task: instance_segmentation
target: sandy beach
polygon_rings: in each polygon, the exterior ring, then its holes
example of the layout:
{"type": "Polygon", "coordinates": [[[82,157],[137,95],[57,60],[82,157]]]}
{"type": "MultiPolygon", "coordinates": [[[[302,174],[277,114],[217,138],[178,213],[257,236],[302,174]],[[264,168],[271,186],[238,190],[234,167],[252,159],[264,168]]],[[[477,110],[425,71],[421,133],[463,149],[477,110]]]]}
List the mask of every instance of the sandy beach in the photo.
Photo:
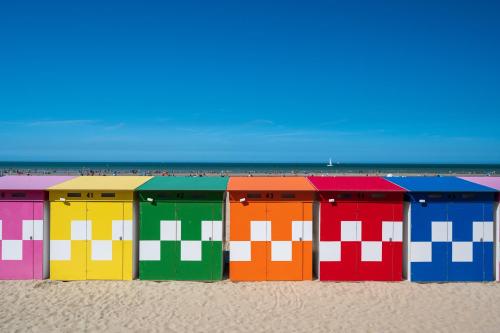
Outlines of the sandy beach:
{"type": "Polygon", "coordinates": [[[403,330],[413,332],[429,331],[436,332],[498,332],[500,324],[500,283],[475,284],[471,283],[421,284],[407,282],[395,283],[378,283],[374,282],[350,283],[287,282],[233,283],[226,280],[218,283],[133,281],[129,282],[95,281],[67,282],[45,281],[0,281],[0,326],[3,332],[22,331],[46,332],[51,331],[73,332],[96,331],[119,332],[129,331],[186,332],[327,332],[338,331],[353,332],[395,332],[403,330]]]}

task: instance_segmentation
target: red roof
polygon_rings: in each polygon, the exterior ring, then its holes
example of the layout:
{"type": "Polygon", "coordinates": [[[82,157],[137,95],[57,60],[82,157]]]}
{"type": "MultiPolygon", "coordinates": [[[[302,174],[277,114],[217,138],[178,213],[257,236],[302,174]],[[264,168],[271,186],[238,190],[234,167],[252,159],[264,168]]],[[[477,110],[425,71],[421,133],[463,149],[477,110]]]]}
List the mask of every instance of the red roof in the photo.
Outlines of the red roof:
{"type": "Polygon", "coordinates": [[[312,176],[307,179],[315,186],[318,191],[333,191],[356,192],[371,192],[375,191],[380,192],[406,192],[406,190],[388,181],[381,177],[367,176],[324,176],[326,177],[318,176],[312,176]]]}

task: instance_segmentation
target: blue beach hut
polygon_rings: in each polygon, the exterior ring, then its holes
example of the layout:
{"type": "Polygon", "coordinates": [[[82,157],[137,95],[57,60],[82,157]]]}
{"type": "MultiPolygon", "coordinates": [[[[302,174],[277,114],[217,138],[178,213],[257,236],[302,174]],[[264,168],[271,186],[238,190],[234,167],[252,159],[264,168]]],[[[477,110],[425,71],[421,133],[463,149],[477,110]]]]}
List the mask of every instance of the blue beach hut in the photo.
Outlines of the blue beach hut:
{"type": "Polygon", "coordinates": [[[493,227],[495,190],[487,187],[454,177],[387,177],[386,179],[409,191],[406,195],[406,222],[405,229],[407,276],[410,281],[425,282],[468,281],[492,281],[494,277],[494,225],[493,227]]]}

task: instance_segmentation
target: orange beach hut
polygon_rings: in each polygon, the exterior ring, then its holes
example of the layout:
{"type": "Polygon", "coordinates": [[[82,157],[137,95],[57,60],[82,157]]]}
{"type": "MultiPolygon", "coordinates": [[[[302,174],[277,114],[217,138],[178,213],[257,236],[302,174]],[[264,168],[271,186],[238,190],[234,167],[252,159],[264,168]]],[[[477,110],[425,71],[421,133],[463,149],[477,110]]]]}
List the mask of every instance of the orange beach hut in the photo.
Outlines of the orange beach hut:
{"type": "Polygon", "coordinates": [[[230,280],[235,281],[292,280],[312,280],[312,212],[315,189],[305,177],[231,177],[228,184],[229,199],[230,243],[230,280]]]}

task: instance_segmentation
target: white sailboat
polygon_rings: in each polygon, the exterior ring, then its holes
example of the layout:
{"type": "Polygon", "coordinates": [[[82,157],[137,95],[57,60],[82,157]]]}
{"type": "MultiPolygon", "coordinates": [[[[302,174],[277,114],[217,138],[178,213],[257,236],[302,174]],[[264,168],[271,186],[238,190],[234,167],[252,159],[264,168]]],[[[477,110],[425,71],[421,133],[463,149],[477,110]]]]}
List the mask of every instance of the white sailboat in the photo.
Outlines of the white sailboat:
{"type": "Polygon", "coordinates": [[[332,161],[331,157],[330,159],[329,157],[329,163],[327,165],[328,167],[332,167],[333,166],[332,161]]]}

